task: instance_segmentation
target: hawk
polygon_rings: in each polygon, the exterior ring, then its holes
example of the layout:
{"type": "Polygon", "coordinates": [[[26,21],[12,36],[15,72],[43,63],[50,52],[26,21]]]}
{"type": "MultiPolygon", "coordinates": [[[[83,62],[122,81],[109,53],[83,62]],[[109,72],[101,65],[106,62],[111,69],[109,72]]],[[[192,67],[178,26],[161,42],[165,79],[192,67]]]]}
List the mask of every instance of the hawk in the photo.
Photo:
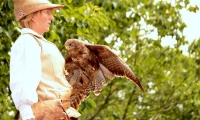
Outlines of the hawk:
{"type": "Polygon", "coordinates": [[[68,73],[67,75],[66,73],[66,78],[69,82],[73,88],[72,93],[70,98],[72,107],[76,108],[77,110],[80,103],[86,98],[84,97],[89,97],[91,90],[95,95],[99,95],[103,87],[103,86],[107,85],[106,77],[112,80],[113,79],[117,76],[120,77],[125,77],[129,79],[135,83],[143,92],[144,90],[140,82],[136,76],[124,61],[109,48],[108,46],[104,45],[94,45],[86,43],[77,39],[68,39],[65,43],[66,53],[67,51],[68,55],[65,59],[65,68],[68,73]]]}

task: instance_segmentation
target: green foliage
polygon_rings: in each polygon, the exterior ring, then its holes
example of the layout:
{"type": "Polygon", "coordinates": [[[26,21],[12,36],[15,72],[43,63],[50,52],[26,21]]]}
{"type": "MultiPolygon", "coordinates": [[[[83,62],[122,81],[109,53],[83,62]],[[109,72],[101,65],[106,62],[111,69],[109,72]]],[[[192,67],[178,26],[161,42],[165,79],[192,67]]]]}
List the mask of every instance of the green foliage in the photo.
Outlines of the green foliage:
{"type": "MultiPolygon", "coordinates": [[[[140,91],[132,82],[125,78],[116,78],[113,80],[108,80],[108,84],[103,90],[99,96],[92,95],[82,103],[79,110],[81,114],[80,120],[96,120],[100,119],[107,120],[113,120],[152,119],[157,120],[174,119],[178,120],[187,119],[195,120],[200,118],[199,104],[200,92],[199,88],[200,84],[199,80],[200,76],[200,40],[194,41],[189,48],[189,55],[185,57],[179,47],[188,43],[183,33],[183,31],[186,25],[182,20],[179,12],[182,8],[186,8],[192,12],[196,12],[199,8],[196,6],[189,6],[189,0],[176,0],[175,4],[171,4],[165,1],[154,2],[154,0],[68,0],[51,0],[51,2],[64,4],[65,7],[54,13],[55,20],[52,24],[49,32],[44,34],[47,39],[55,43],[63,54],[63,56],[67,56],[63,45],[66,40],[70,38],[76,38],[87,41],[91,43],[108,45],[111,48],[121,57],[122,57],[138,77],[143,85],[145,92],[140,91]],[[162,38],[167,36],[172,36],[176,38],[177,43],[174,48],[161,46],[162,38]],[[147,36],[153,31],[157,31],[156,39],[147,36]]],[[[9,54],[12,44],[16,39],[19,34],[17,23],[14,17],[12,0],[7,0],[0,3],[0,79],[0,119],[16,119],[18,116],[17,112],[10,96],[9,83],[9,62],[10,58],[9,54]]]]}
{"type": "Polygon", "coordinates": [[[0,105],[1,103],[0,110],[0,119],[5,120],[7,120],[15,117],[16,111],[13,103],[10,97],[11,94],[9,88],[9,62],[10,58],[9,53],[13,39],[16,39],[17,35],[16,26],[17,25],[15,21],[14,20],[13,11],[13,7],[12,0],[8,0],[4,1],[1,1],[0,6],[0,52],[1,50],[0,55],[0,105]]]}

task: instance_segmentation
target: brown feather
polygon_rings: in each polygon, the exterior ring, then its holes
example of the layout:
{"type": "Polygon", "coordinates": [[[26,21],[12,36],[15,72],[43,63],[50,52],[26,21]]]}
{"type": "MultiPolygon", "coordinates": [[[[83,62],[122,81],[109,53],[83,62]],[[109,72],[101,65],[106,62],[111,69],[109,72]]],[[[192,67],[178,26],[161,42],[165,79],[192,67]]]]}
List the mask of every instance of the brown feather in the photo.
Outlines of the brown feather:
{"type": "Polygon", "coordinates": [[[105,77],[108,77],[109,79],[113,79],[117,76],[124,77],[126,77],[131,80],[143,91],[144,91],[142,86],[140,82],[136,76],[124,61],[113,52],[112,52],[110,48],[104,45],[96,45],[86,44],[83,42],[76,39],[70,39],[65,42],[66,51],[69,55],[66,59],[66,63],[65,68],[69,74],[70,75],[66,75],[66,78],[72,86],[73,88],[71,98],[73,102],[72,106],[74,106],[77,110],[82,100],[83,101],[87,96],[88,98],[91,91],[92,91],[97,95],[99,94],[102,89],[107,83],[105,77]]]}
{"type": "Polygon", "coordinates": [[[93,90],[88,89],[89,80],[87,76],[84,71],[82,71],[80,67],[75,64],[70,57],[66,57],[65,60],[65,70],[67,70],[66,78],[72,87],[73,88],[72,91],[70,98],[71,106],[72,107],[76,109],[78,109],[77,105],[78,107],[84,99],[90,95],[90,92],[93,90]]]}

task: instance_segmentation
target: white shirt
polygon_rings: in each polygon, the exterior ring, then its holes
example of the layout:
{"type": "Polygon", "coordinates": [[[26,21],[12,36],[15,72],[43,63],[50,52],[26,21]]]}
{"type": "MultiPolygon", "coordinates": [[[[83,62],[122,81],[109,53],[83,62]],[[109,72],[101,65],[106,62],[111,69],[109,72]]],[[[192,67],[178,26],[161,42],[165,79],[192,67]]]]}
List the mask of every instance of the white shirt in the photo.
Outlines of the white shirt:
{"type": "Polygon", "coordinates": [[[34,31],[28,28],[23,28],[20,33],[25,35],[22,35],[18,38],[14,44],[11,49],[10,68],[10,88],[12,93],[11,95],[15,105],[18,110],[19,110],[23,120],[26,120],[34,117],[32,110],[31,105],[37,102],[38,102],[38,96],[36,90],[38,85],[40,81],[42,69],[40,56],[41,52],[41,49],[38,43],[35,39],[35,38],[29,35],[30,34],[25,34],[23,33],[29,33],[42,37],[44,37],[38,34],[34,31]]]}

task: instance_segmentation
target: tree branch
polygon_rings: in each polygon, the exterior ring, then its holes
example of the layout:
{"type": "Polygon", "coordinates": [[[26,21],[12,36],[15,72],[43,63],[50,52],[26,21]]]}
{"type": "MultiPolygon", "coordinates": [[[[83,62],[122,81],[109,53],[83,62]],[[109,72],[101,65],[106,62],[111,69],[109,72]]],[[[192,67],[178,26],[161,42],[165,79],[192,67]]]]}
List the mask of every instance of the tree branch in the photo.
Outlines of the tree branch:
{"type": "Polygon", "coordinates": [[[128,109],[131,103],[132,99],[132,98],[135,92],[135,89],[133,89],[130,96],[127,104],[122,118],[124,120],[126,117],[128,110],[128,109]]]}

